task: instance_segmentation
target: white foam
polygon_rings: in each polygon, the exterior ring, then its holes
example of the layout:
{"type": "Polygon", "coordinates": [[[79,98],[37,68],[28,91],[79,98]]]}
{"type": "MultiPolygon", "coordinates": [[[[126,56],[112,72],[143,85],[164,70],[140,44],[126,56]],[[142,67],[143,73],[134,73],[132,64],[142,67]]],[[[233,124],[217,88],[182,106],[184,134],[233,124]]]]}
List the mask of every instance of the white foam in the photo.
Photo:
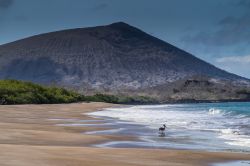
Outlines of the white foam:
{"type": "Polygon", "coordinates": [[[220,114],[222,111],[223,110],[212,108],[210,108],[208,112],[210,115],[220,114]]]}
{"type": "Polygon", "coordinates": [[[193,129],[201,128],[205,125],[207,125],[206,122],[210,122],[210,117],[203,111],[185,111],[179,110],[179,111],[168,105],[163,105],[165,106],[134,106],[126,108],[114,108],[106,109],[103,111],[96,112],[92,113],[90,113],[90,115],[99,116],[106,116],[114,118],[118,118],[121,120],[130,121],[141,124],[146,125],[147,125],[152,128],[157,128],[165,122],[168,127],[185,128],[193,129]]]}
{"type": "Polygon", "coordinates": [[[245,135],[241,135],[239,129],[232,129],[228,128],[230,129],[222,129],[221,132],[221,136],[220,134],[219,138],[222,138],[228,141],[225,142],[230,145],[250,147],[250,136],[245,135]]]}
{"type": "Polygon", "coordinates": [[[231,116],[229,111],[225,111],[221,109],[215,108],[209,108],[205,107],[200,108],[196,108],[196,105],[185,105],[182,104],[178,105],[160,105],[138,106],[134,106],[123,108],[109,108],[102,111],[89,113],[90,115],[97,116],[106,116],[132,122],[139,124],[145,125],[151,128],[156,129],[160,126],[165,123],[169,130],[181,130],[185,129],[185,131],[208,131],[217,133],[219,139],[224,139],[226,144],[231,145],[246,147],[250,147],[250,137],[242,134],[241,130],[235,127],[240,125],[244,122],[249,124],[250,119],[243,116],[231,116]]]}
{"type": "Polygon", "coordinates": [[[228,162],[215,164],[212,166],[250,166],[250,161],[245,160],[247,161],[241,160],[243,161],[238,161],[228,162]]]}

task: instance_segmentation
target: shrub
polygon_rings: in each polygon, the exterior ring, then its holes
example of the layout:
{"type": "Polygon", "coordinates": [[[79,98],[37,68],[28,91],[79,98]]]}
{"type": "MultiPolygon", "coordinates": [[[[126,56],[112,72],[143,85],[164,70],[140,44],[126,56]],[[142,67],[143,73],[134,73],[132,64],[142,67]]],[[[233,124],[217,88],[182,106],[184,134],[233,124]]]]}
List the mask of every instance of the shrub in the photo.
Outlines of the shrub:
{"type": "Polygon", "coordinates": [[[0,104],[49,104],[70,103],[84,101],[92,102],[91,101],[97,102],[118,103],[128,104],[135,103],[141,104],[148,103],[156,102],[150,98],[142,96],[129,97],[127,96],[118,96],[103,94],[96,94],[92,96],[85,96],[77,93],[73,91],[62,88],[56,87],[47,87],[36,84],[29,82],[20,81],[14,80],[0,80],[0,104]]]}
{"type": "Polygon", "coordinates": [[[12,80],[0,80],[0,104],[40,104],[61,103],[67,103],[76,102],[81,100],[85,97],[84,96],[72,91],[68,91],[68,90],[62,88],[52,87],[47,87],[31,83],[32,82],[27,82],[12,80]]]}

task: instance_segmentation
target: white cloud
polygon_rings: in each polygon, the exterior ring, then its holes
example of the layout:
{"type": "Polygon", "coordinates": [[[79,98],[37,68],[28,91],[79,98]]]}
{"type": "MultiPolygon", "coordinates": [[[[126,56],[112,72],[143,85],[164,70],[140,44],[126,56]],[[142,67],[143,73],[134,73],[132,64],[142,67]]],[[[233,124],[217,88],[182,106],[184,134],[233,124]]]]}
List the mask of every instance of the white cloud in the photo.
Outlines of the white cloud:
{"type": "Polygon", "coordinates": [[[250,55],[246,55],[248,56],[232,56],[224,57],[216,59],[216,62],[219,63],[241,63],[243,64],[250,63],[250,55]]]}
{"type": "Polygon", "coordinates": [[[223,57],[216,59],[214,64],[218,67],[225,70],[235,74],[249,78],[250,78],[250,55],[246,55],[248,56],[231,56],[223,57]]]}

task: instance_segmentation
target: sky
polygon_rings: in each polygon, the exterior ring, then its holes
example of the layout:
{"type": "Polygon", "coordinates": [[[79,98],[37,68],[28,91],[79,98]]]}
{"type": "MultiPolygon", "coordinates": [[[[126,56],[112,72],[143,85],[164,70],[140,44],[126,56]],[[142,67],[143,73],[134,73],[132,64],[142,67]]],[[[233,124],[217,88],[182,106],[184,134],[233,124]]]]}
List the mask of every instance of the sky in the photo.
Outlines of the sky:
{"type": "Polygon", "coordinates": [[[216,66],[225,70],[245,77],[250,78],[250,0],[0,0],[0,45],[37,34],[59,30],[72,28],[87,27],[110,24],[114,22],[122,21],[139,28],[146,32],[178,47],[216,66]]]}

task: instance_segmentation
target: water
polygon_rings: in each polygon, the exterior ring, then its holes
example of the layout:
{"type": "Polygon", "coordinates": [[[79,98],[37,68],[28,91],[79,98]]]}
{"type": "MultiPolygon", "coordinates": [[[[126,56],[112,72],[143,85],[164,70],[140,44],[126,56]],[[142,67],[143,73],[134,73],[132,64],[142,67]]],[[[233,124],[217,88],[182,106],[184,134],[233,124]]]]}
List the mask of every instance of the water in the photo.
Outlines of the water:
{"type": "Polygon", "coordinates": [[[212,166],[250,166],[250,161],[235,161],[233,162],[229,162],[223,163],[215,164],[212,166]]]}
{"type": "MultiPolygon", "coordinates": [[[[107,146],[115,146],[122,147],[126,146],[141,147],[172,148],[205,150],[210,151],[225,151],[246,152],[250,152],[250,103],[203,103],[201,104],[180,104],[133,106],[121,108],[109,108],[102,111],[90,113],[93,116],[114,118],[124,123],[125,129],[126,129],[126,123],[137,125],[143,125],[145,129],[139,128],[134,128],[133,133],[141,138],[141,142],[126,141],[112,142],[106,143],[107,146]],[[159,136],[158,129],[163,124],[167,125],[165,136],[159,136]]],[[[118,131],[127,131],[123,129],[118,131]]]]}

